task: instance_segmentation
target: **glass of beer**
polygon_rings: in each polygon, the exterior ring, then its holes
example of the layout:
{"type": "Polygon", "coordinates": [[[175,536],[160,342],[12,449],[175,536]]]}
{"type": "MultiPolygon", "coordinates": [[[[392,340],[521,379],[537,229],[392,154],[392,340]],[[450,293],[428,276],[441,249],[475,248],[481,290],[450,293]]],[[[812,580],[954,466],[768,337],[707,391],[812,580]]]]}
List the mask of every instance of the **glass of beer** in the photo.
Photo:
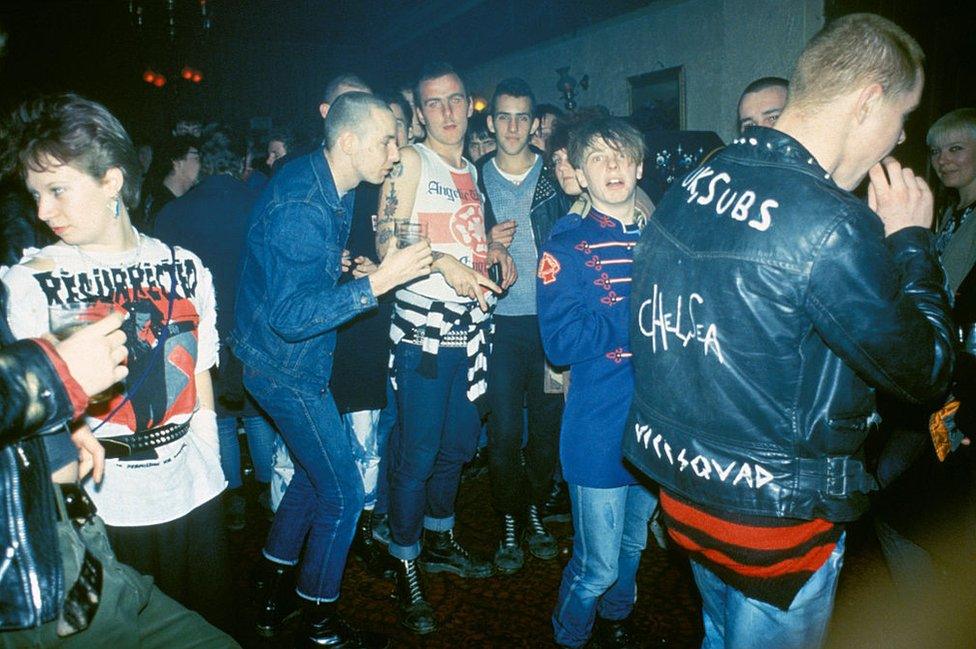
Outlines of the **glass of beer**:
{"type": "MultiPolygon", "coordinates": [[[[59,340],[64,340],[81,329],[111,314],[114,310],[112,305],[104,302],[81,302],[77,303],[49,305],[49,320],[50,332],[59,340]]],[[[117,384],[108,389],[90,397],[88,403],[97,404],[110,400],[117,392],[117,384]]]]}
{"type": "Polygon", "coordinates": [[[427,223],[404,221],[397,221],[394,225],[394,231],[396,238],[398,248],[405,248],[421,241],[427,238],[427,223]]]}

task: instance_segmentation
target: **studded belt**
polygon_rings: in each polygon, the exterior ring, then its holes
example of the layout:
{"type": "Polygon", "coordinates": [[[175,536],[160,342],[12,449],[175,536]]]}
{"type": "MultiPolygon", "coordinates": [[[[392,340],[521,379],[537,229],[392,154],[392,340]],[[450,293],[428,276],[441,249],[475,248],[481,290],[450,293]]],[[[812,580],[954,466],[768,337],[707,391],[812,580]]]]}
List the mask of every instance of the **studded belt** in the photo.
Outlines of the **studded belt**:
{"type": "Polygon", "coordinates": [[[123,458],[176,441],[186,435],[189,429],[189,419],[185,422],[180,424],[167,424],[137,432],[133,434],[103,438],[99,438],[99,441],[105,449],[106,458],[123,458]]]}

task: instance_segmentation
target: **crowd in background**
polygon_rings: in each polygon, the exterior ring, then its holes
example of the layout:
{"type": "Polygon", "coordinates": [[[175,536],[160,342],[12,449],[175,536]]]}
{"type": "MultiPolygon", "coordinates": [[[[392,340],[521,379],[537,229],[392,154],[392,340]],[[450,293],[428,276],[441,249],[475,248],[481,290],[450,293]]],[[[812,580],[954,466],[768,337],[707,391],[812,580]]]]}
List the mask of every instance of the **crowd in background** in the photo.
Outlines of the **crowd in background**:
{"type": "MultiPolygon", "coordinates": [[[[638,567],[649,535],[688,552],[704,603],[705,646],[819,646],[824,640],[844,551],[845,525],[869,509],[896,586],[906,599],[941,603],[973,593],[950,588],[954,571],[967,575],[976,552],[976,479],[967,434],[972,429],[973,269],[976,257],[976,109],[955,109],[929,128],[930,162],[949,199],[932,225],[932,198],[924,182],[885,156],[903,139],[902,122],[921,94],[921,52],[910,36],[881,18],[859,16],[830,26],[807,47],[792,80],[764,77],[745,87],[737,107],[740,136],[726,147],[699,147],[688,174],[661,187],[652,177],[660,139],[598,105],[567,112],[539,102],[518,73],[499,81],[484,113],[475,113],[461,75],[446,63],[430,64],[411,83],[379,93],[351,72],[332,79],[320,97],[321,131],[304,137],[283,125],[246,134],[205,120],[182,120],[138,148],[104,106],[70,94],[24,104],[4,126],[3,250],[6,316],[13,338],[40,338],[55,330],[54,312],[94,302],[120,314],[128,376],[103,398],[74,394],[76,426],[44,437],[46,461],[55,475],[89,455],[97,473],[72,492],[78,473],[57,481],[78,535],[66,618],[31,632],[76,639],[136,615],[146,637],[170,620],[163,646],[185,646],[172,638],[197,638],[200,646],[234,646],[218,629],[233,627],[227,535],[248,527],[245,481],[251,473],[260,507],[273,521],[254,579],[258,633],[271,638],[300,609],[306,646],[381,647],[387,638],[348,626],[336,610],[348,552],[358,554],[375,577],[395,579],[400,623],[415,634],[433,633],[441,622],[425,593],[424,573],[448,572],[467,579],[517,573],[528,560],[553,561],[559,556],[551,521],[573,521],[573,554],[553,595],[553,640],[560,646],[638,647],[650,642],[631,629],[638,567]],[[472,553],[455,536],[455,506],[464,473],[487,469],[498,543],[491,558],[472,553]],[[846,61],[854,81],[834,75],[833,48],[863,46],[870,34],[904,64],[892,73],[875,61],[846,61]],[[845,138],[831,137],[812,114],[849,117],[845,138]],[[793,276],[804,272],[814,291],[797,306],[793,276]],[[832,209],[845,216],[821,232],[806,228],[832,209]],[[712,322],[708,300],[720,301],[737,319],[712,322]],[[110,596],[120,603],[114,620],[96,623],[110,596]],[[71,501],[97,506],[98,518],[71,513],[71,501]],[[791,362],[792,344],[817,367],[791,362]],[[735,339],[736,326],[768,336],[735,339]],[[868,176],[866,201],[851,193],[868,176]],[[746,277],[733,287],[715,277],[746,277]],[[100,608],[83,593],[102,592],[100,608]],[[713,225],[694,229],[706,211],[713,225]]],[[[0,644],[26,639],[0,632],[0,644]]]]}

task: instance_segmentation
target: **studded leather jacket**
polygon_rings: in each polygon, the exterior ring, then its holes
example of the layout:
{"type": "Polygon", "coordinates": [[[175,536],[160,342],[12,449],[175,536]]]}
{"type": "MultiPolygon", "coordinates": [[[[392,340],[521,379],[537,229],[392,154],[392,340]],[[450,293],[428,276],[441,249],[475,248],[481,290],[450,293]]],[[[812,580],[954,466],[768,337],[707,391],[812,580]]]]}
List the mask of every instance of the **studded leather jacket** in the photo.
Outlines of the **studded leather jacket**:
{"type": "Polygon", "coordinates": [[[801,519],[853,520],[867,508],[867,493],[877,487],[864,449],[879,420],[875,405],[876,388],[917,403],[942,396],[952,375],[953,348],[948,296],[930,232],[920,227],[907,228],[886,237],[882,222],[864,203],[839,187],[800,143],[779,131],[756,127],[669,190],[636,247],[631,308],[631,343],[636,381],[635,396],[624,438],[624,456],[663,487],[719,511],[801,519]]]}
{"type": "MultiPolygon", "coordinates": [[[[52,482],[43,443],[37,434],[60,427],[72,417],[72,406],[54,366],[41,348],[31,341],[13,342],[4,318],[0,317],[0,465],[0,589],[0,630],[35,627],[56,617],[64,594],[62,568],[55,522],[56,513],[52,482]]],[[[0,314],[6,313],[6,297],[4,287],[0,283],[0,314]]]]}

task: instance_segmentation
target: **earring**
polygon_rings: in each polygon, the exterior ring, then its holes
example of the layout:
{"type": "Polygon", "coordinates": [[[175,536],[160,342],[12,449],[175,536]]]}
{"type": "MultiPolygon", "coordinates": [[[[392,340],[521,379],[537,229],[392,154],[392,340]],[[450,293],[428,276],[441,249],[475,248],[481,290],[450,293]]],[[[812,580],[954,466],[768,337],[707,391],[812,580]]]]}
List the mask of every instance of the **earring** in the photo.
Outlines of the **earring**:
{"type": "Polygon", "coordinates": [[[110,202],[110,210],[113,214],[116,219],[120,218],[121,212],[121,202],[120,197],[116,196],[113,201],[114,205],[110,202]]]}

